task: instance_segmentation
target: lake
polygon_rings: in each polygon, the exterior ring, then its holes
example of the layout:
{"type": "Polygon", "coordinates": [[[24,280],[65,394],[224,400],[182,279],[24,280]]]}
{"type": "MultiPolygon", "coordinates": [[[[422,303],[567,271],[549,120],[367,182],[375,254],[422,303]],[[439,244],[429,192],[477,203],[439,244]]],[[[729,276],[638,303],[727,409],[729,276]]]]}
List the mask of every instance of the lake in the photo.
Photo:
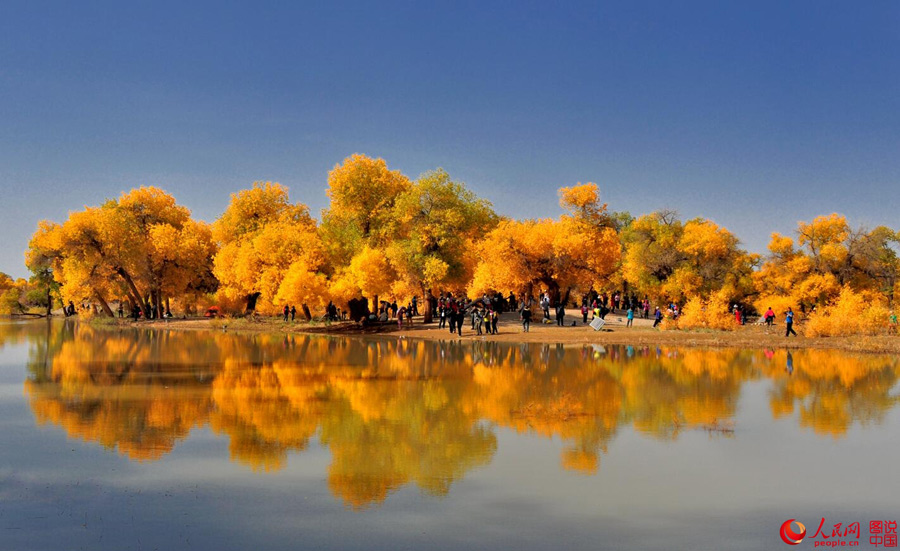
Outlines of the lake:
{"type": "Polygon", "coordinates": [[[842,539],[870,549],[870,521],[900,518],[897,358],[821,350],[746,350],[492,343],[478,340],[432,342],[414,339],[244,335],[221,332],[93,328],[85,324],[40,321],[0,324],[0,549],[218,550],[373,549],[788,549],[778,534],[783,522],[797,518],[809,531],[797,550],[842,539]],[[843,533],[856,521],[862,526],[859,539],[843,533]]]}

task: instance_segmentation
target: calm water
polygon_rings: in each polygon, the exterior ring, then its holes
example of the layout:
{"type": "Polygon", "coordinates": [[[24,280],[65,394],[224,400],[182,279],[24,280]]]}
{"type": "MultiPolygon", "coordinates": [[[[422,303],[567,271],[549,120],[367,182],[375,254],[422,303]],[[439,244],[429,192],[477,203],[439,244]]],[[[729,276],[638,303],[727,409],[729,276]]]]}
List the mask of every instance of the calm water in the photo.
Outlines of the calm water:
{"type": "MultiPolygon", "coordinates": [[[[218,550],[287,549],[787,549],[777,534],[782,521],[796,517],[814,532],[820,521],[864,524],[860,548],[869,548],[868,520],[900,518],[897,359],[823,351],[719,350],[611,346],[599,347],[305,337],[241,336],[215,332],[110,330],[43,322],[0,324],[0,549],[218,550]]],[[[809,538],[795,549],[813,548],[809,538]]]]}

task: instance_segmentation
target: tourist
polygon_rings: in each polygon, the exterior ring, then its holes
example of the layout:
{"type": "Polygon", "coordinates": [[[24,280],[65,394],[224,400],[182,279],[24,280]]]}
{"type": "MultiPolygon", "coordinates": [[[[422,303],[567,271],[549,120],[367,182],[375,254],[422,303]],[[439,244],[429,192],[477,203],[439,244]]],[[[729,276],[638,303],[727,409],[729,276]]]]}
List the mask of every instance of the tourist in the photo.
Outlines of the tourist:
{"type": "Polygon", "coordinates": [[[791,308],[789,307],[785,315],[785,319],[786,329],[785,337],[789,337],[792,333],[795,337],[797,334],[792,327],[794,318],[794,314],[791,308]]]}
{"type": "Polygon", "coordinates": [[[630,304],[627,310],[626,315],[627,320],[626,327],[632,327],[634,318],[634,310],[633,308],[630,304]]]}
{"type": "Polygon", "coordinates": [[[525,332],[529,332],[530,325],[532,316],[532,307],[531,298],[529,297],[522,302],[522,306],[520,310],[521,320],[522,318],[523,330],[525,332]]]}
{"type": "Polygon", "coordinates": [[[655,311],[654,316],[655,320],[652,327],[657,327],[661,322],[663,318],[663,315],[658,305],[655,309],[655,311]]]}
{"type": "Polygon", "coordinates": [[[446,316],[448,320],[449,326],[449,330],[450,334],[454,334],[456,331],[456,306],[455,302],[451,300],[446,308],[446,316]]]}
{"type": "Polygon", "coordinates": [[[583,324],[587,324],[588,322],[587,318],[588,316],[589,310],[587,305],[587,301],[586,299],[582,301],[581,311],[583,319],[583,324]]]}
{"type": "Polygon", "coordinates": [[[286,305],[284,305],[283,310],[283,321],[286,322],[288,321],[289,311],[289,307],[286,305]]]}
{"type": "Polygon", "coordinates": [[[775,318],[775,314],[773,310],[770,305],[764,315],[765,322],[768,328],[773,325],[775,318]]]}
{"type": "Polygon", "coordinates": [[[289,312],[290,314],[290,321],[293,323],[295,319],[296,313],[296,309],[294,305],[292,305],[289,312]]]}

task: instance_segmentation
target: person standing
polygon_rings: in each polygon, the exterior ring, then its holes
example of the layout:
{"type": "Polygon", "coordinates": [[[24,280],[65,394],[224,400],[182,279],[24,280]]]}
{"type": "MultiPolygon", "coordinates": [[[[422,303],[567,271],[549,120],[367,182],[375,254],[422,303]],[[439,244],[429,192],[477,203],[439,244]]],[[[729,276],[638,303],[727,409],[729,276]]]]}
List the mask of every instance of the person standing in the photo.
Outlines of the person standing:
{"type": "Polygon", "coordinates": [[[626,327],[632,327],[634,318],[634,310],[633,306],[629,305],[629,307],[626,313],[627,320],[626,327]]]}
{"type": "Polygon", "coordinates": [[[785,320],[786,330],[785,337],[789,337],[792,333],[795,337],[797,334],[793,329],[792,325],[793,325],[794,314],[791,308],[789,307],[787,312],[785,315],[785,320]]]}
{"type": "Polygon", "coordinates": [[[523,332],[529,332],[530,325],[532,316],[531,305],[531,300],[532,299],[528,298],[523,301],[523,304],[521,310],[521,316],[523,327],[523,332]]]}
{"type": "Polygon", "coordinates": [[[587,324],[588,322],[587,318],[588,316],[589,309],[588,308],[586,299],[582,302],[581,311],[583,319],[583,324],[587,324]]]}
{"type": "Polygon", "coordinates": [[[450,300],[446,308],[445,314],[448,320],[449,326],[449,330],[450,334],[454,334],[456,329],[456,304],[454,301],[450,300]]]}
{"type": "Polygon", "coordinates": [[[498,333],[498,327],[497,329],[500,314],[498,310],[494,309],[492,313],[491,322],[492,330],[492,334],[497,335],[498,333]]]}
{"type": "Polygon", "coordinates": [[[556,306],[556,320],[558,326],[564,326],[564,320],[565,310],[564,305],[561,303],[556,306]]]}
{"type": "Polygon", "coordinates": [[[290,313],[290,321],[293,323],[295,319],[296,314],[296,310],[295,306],[291,305],[289,313],[290,313]]]}

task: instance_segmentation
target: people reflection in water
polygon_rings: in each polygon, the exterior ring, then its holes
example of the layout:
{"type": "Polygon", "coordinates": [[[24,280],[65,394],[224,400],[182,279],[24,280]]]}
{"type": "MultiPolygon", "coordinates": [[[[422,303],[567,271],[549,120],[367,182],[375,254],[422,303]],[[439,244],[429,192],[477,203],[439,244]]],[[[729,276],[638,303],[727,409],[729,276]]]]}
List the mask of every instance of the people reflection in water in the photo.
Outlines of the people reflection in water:
{"type": "Polygon", "coordinates": [[[789,350],[787,353],[786,367],[786,371],[787,371],[789,375],[792,375],[794,370],[793,360],[793,356],[791,352],[789,350]]]}

